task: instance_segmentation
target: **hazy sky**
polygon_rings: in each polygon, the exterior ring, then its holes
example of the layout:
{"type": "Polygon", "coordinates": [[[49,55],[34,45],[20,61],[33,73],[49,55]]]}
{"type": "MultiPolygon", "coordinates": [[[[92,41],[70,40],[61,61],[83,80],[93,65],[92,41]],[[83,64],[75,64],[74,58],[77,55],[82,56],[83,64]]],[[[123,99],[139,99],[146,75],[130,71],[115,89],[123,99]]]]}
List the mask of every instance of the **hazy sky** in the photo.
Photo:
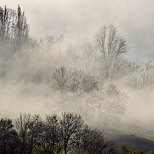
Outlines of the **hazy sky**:
{"type": "Polygon", "coordinates": [[[84,40],[88,39],[94,35],[98,28],[102,25],[114,24],[118,29],[118,30],[124,37],[128,42],[130,49],[129,56],[133,59],[138,59],[140,62],[146,59],[154,59],[154,8],[154,0],[0,0],[0,5],[2,6],[6,5],[9,7],[16,8],[19,3],[26,12],[27,18],[30,25],[31,33],[33,37],[38,38],[43,37],[46,35],[58,35],[62,34],[67,37],[71,38],[73,40],[84,40]]]}

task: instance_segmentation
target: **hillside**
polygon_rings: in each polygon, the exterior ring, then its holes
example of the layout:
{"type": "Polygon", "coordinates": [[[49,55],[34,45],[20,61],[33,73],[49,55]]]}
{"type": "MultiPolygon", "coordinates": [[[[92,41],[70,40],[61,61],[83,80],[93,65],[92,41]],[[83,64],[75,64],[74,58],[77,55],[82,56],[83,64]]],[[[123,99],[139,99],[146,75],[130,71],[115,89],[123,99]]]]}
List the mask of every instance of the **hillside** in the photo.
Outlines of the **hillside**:
{"type": "Polygon", "coordinates": [[[115,141],[117,145],[117,149],[119,150],[121,145],[126,144],[128,149],[131,151],[137,150],[141,150],[145,152],[152,151],[154,152],[154,142],[147,139],[138,137],[134,135],[129,135],[114,133],[109,133],[111,134],[106,134],[106,138],[107,137],[110,139],[115,141]]]}

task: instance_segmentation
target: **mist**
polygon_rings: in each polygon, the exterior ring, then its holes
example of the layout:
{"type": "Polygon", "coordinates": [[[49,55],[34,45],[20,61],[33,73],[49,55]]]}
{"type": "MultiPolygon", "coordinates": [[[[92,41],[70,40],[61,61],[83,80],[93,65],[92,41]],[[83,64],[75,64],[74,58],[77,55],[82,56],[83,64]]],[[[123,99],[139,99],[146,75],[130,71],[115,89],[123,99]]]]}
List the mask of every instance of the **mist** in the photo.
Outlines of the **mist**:
{"type": "Polygon", "coordinates": [[[0,72],[0,85],[1,89],[0,96],[0,117],[16,118],[21,113],[26,113],[39,114],[43,116],[50,114],[60,114],[64,112],[74,112],[83,116],[86,123],[93,127],[99,127],[105,129],[101,120],[106,111],[101,111],[99,116],[99,107],[105,107],[99,102],[108,101],[112,103],[109,105],[114,105],[114,101],[119,103],[118,109],[111,108],[107,110],[113,109],[113,113],[109,114],[106,121],[112,123],[106,125],[119,130],[118,126],[113,123],[118,120],[120,127],[124,128],[125,132],[139,132],[149,131],[153,133],[154,121],[153,113],[154,103],[154,62],[153,64],[154,55],[153,51],[154,47],[154,11],[153,9],[154,1],[150,0],[135,0],[137,1],[127,0],[94,0],[61,0],[57,1],[53,0],[33,0],[33,4],[30,0],[1,0],[0,6],[10,8],[16,10],[19,3],[25,13],[27,25],[29,26],[29,36],[23,42],[28,44],[18,44],[18,38],[15,43],[18,47],[11,49],[6,47],[6,44],[2,42],[1,46],[4,44],[4,52],[0,47],[1,53],[0,72]],[[97,39],[101,27],[105,25],[107,30],[110,30],[110,24],[114,25],[117,31],[118,35],[117,39],[122,38],[126,44],[122,50],[122,54],[118,58],[113,60],[115,67],[111,67],[107,73],[104,60],[98,48],[97,39]],[[65,84],[59,85],[59,77],[64,77],[65,84]],[[110,98],[108,92],[109,90],[113,93],[110,98]]]}
{"type": "Polygon", "coordinates": [[[154,13],[153,8],[154,2],[151,0],[148,1],[144,0],[135,0],[137,1],[123,0],[125,1],[119,0],[114,1],[112,0],[98,0],[97,2],[94,0],[81,0],[77,1],[73,0],[59,0],[61,1],[49,0],[42,1],[40,0],[34,1],[35,5],[31,5],[31,0],[11,0],[7,1],[5,0],[1,0],[1,6],[7,5],[7,6],[15,9],[19,3],[22,7],[24,11],[25,9],[28,22],[30,25],[30,32],[34,38],[41,38],[47,35],[64,35],[70,42],[75,41],[79,41],[90,39],[101,25],[107,25],[112,24],[118,27],[119,32],[124,36],[129,43],[130,50],[128,55],[132,59],[139,62],[144,62],[147,60],[154,58],[153,51],[154,38],[153,21],[153,15],[154,13]]]}

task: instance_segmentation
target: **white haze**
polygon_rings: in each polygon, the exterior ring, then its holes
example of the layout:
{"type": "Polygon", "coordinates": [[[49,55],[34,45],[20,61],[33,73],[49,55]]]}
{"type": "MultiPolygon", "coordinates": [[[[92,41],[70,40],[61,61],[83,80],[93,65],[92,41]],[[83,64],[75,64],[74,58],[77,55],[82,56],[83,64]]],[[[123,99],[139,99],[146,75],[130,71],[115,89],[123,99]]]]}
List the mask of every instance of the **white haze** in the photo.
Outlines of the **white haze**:
{"type": "MultiPolygon", "coordinates": [[[[138,63],[142,63],[148,60],[154,60],[154,51],[153,53],[154,45],[154,8],[153,10],[154,0],[82,0],[9,0],[0,0],[0,6],[6,5],[10,8],[17,8],[18,3],[26,12],[27,19],[30,26],[30,32],[34,39],[39,39],[48,35],[55,36],[63,35],[67,43],[83,43],[82,41],[88,42],[93,39],[95,34],[100,26],[112,24],[116,26],[120,32],[128,42],[129,48],[128,56],[130,60],[136,61],[138,63]]],[[[35,84],[22,82],[18,83],[10,82],[5,83],[1,80],[0,85],[1,89],[0,96],[0,116],[16,117],[21,112],[39,113],[43,115],[50,113],[53,113],[70,110],[55,105],[53,100],[57,99],[55,95],[51,93],[50,85],[48,86],[41,84],[36,86],[35,84]]],[[[154,99],[154,93],[153,88],[149,89],[133,90],[128,88],[122,87],[128,96],[127,107],[124,119],[126,119],[130,122],[135,121],[148,125],[152,121],[154,121],[153,111],[154,105],[153,101],[154,99]]]]}
{"type": "Polygon", "coordinates": [[[47,35],[58,35],[62,34],[72,41],[85,40],[89,39],[97,30],[100,26],[104,24],[106,25],[111,24],[115,25],[118,29],[123,35],[129,43],[130,50],[129,55],[130,58],[139,62],[144,62],[145,60],[154,58],[153,50],[154,46],[154,17],[154,10],[153,8],[154,4],[154,0],[90,0],[32,0],[1,0],[0,5],[2,6],[6,5],[15,9],[19,3],[26,12],[27,18],[30,25],[32,35],[36,38],[40,38],[47,35]]]}

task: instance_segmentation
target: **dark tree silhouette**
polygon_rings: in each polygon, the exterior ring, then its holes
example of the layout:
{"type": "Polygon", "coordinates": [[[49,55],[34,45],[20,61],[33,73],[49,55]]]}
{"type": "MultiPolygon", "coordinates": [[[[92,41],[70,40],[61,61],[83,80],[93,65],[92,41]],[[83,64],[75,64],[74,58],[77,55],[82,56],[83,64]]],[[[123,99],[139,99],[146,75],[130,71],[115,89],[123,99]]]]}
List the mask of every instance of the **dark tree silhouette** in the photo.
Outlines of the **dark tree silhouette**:
{"type": "Polygon", "coordinates": [[[78,134],[76,133],[79,133],[81,129],[83,124],[83,120],[82,120],[81,116],[77,115],[78,114],[68,113],[64,113],[60,122],[61,128],[61,141],[62,139],[64,153],[67,154],[69,146],[71,146],[74,140],[76,135],[78,134]]]}
{"type": "Polygon", "coordinates": [[[102,131],[94,129],[90,129],[87,125],[85,125],[82,130],[80,134],[79,135],[79,139],[77,143],[76,141],[74,145],[76,153],[80,153],[80,154],[84,153],[91,154],[102,154],[107,153],[105,154],[117,152],[115,150],[114,144],[113,142],[109,142],[105,141],[104,137],[104,133],[102,131]]]}
{"type": "Polygon", "coordinates": [[[43,127],[44,125],[42,120],[39,115],[35,115],[33,116],[32,117],[30,121],[29,128],[29,129],[27,133],[27,149],[29,154],[32,154],[33,150],[35,151],[37,147],[37,146],[39,143],[39,139],[43,131],[44,127],[43,127]]]}
{"type": "Polygon", "coordinates": [[[15,154],[18,150],[18,144],[20,143],[16,132],[13,127],[12,120],[8,119],[1,119],[0,122],[0,153],[3,154],[10,154],[8,153],[15,154]]]}
{"type": "Polygon", "coordinates": [[[31,123],[31,115],[29,114],[20,114],[19,118],[16,120],[15,125],[17,132],[21,142],[20,147],[20,153],[22,154],[26,152],[27,150],[27,145],[28,139],[27,141],[28,135],[29,127],[31,123]]]}
{"type": "Polygon", "coordinates": [[[58,119],[57,115],[53,115],[51,116],[50,115],[46,116],[46,119],[45,119],[43,132],[39,139],[38,149],[40,153],[45,153],[49,154],[50,152],[50,154],[59,153],[62,149],[62,145],[60,133],[60,128],[59,117],[58,119]]]}
{"type": "Polygon", "coordinates": [[[10,119],[0,119],[0,154],[48,154],[63,153],[67,154],[68,153],[81,154],[85,153],[90,154],[95,154],[114,153],[115,149],[114,148],[114,143],[110,141],[108,142],[104,139],[104,135],[102,131],[91,129],[86,125],[84,125],[83,121],[80,115],[72,113],[63,113],[61,118],[56,115],[47,115],[44,121],[39,115],[20,114],[19,118],[15,121],[15,128],[10,119]]]}

